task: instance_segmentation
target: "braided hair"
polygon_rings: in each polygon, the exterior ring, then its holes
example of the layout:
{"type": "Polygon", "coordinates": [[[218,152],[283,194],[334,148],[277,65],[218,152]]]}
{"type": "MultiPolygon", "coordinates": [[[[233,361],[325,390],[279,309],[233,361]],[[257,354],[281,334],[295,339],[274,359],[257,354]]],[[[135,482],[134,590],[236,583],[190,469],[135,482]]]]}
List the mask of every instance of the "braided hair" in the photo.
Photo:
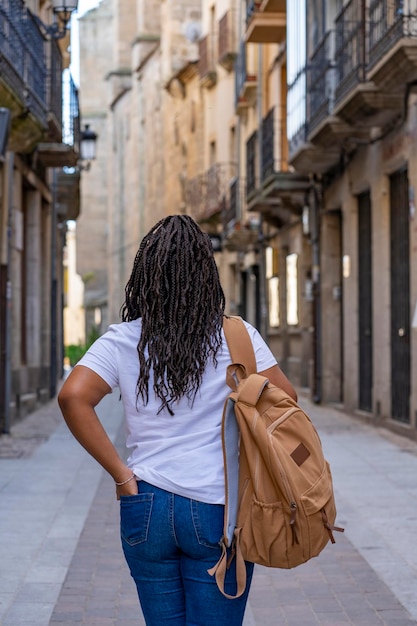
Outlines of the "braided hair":
{"type": "Polygon", "coordinates": [[[210,359],[217,365],[216,355],[222,344],[221,332],[225,305],[225,299],[213,253],[211,241],[207,233],[203,232],[192,218],[186,215],[172,215],[160,220],[143,239],[135,258],[131,276],[125,287],[125,301],[121,309],[122,320],[128,322],[142,317],[142,329],[137,348],[140,369],[136,390],[137,398],[141,397],[145,405],[149,399],[149,385],[150,371],[153,370],[153,389],[161,404],[158,412],[165,409],[173,416],[173,404],[184,396],[188,398],[191,406],[199,389],[207,363],[210,359]]]}

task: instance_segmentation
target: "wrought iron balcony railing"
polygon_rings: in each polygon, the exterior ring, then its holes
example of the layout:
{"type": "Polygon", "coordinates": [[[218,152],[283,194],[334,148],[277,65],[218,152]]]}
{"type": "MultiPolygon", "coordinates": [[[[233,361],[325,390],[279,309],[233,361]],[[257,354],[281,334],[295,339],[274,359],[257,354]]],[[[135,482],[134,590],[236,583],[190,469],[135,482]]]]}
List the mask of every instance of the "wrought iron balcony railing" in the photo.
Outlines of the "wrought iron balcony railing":
{"type": "Polygon", "coordinates": [[[228,190],[229,181],[236,175],[236,165],[233,163],[216,163],[204,173],[185,182],[185,201],[188,207],[190,214],[198,221],[204,221],[208,220],[218,213],[220,214],[222,210],[222,201],[228,190]]]}
{"type": "Polygon", "coordinates": [[[236,25],[234,18],[234,11],[228,10],[219,21],[219,40],[218,51],[219,63],[229,71],[233,68],[234,62],[237,55],[236,25]]]}
{"type": "Polygon", "coordinates": [[[288,156],[285,118],[286,120],[285,110],[278,107],[273,107],[264,118],[262,124],[262,152],[261,156],[262,172],[262,183],[276,172],[285,171],[288,169],[288,156]]]}
{"type": "Polygon", "coordinates": [[[323,38],[311,57],[309,64],[307,76],[308,108],[308,119],[310,131],[320,124],[326,116],[330,115],[333,109],[335,96],[336,80],[336,68],[334,63],[335,45],[335,31],[328,31],[323,38]]]}
{"type": "Polygon", "coordinates": [[[238,176],[234,176],[229,182],[228,188],[226,192],[224,206],[222,214],[222,224],[225,236],[226,235],[230,234],[233,230],[240,229],[241,225],[245,199],[246,187],[246,181],[242,178],[238,176]]]}
{"type": "Polygon", "coordinates": [[[198,69],[202,83],[209,87],[215,84],[217,76],[216,71],[215,46],[215,36],[211,33],[202,38],[199,42],[199,54],[198,69]]]}
{"type": "Polygon", "coordinates": [[[366,77],[365,73],[368,62],[368,23],[366,19],[366,15],[365,6],[363,0],[350,0],[343,8],[338,15],[336,19],[336,44],[335,59],[337,70],[337,77],[336,100],[339,101],[354,87],[359,83],[365,81],[366,77]]]}
{"type": "Polygon", "coordinates": [[[49,67],[48,70],[47,96],[48,110],[57,128],[57,133],[62,134],[63,93],[62,95],[63,88],[62,76],[63,70],[63,64],[61,52],[58,44],[56,40],[52,39],[47,43],[49,67]]]}
{"type": "Polygon", "coordinates": [[[45,59],[45,41],[32,15],[21,0],[3,0],[0,4],[0,74],[25,109],[29,109],[38,119],[46,127],[46,79],[47,73],[45,59]]]}
{"type": "Polygon", "coordinates": [[[307,111],[307,68],[303,66],[297,74],[292,82],[288,87],[287,104],[288,113],[287,116],[287,133],[289,144],[289,152],[292,157],[306,141],[308,132],[307,111]]]}
{"type": "Polygon", "coordinates": [[[246,197],[250,197],[257,189],[257,153],[258,135],[256,130],[251,135],[247,141],[246,146],[246,197]]]}
{"type": "Polygon", "coordinates": [[[64,143],[72,147],[75,153],[79,154],[80,148],[80,115],[78,91],[76,87],[69,71],[66,71],[63,76],[63,135],[62,139],[64,143]]]}
{"type": "Polygon", "coordinates": [[[251,93],[256,89],[257,83],[257,77],[253,74],[248,73],[247,68],[246,45],[245,41],[241,41],[235,64],[235,107],[237,108],[241,105],[249,104],[251,93]]]}
{"type": "Polygon", "coordinates": [[[417,37],[417,8],[413,11],[404,12],[404,0],[374,0],[370,3],[369,10],[369,67],[374,66],[384,55],[388,51],[393,47],[398,40],[404,37],[417,37]]]}

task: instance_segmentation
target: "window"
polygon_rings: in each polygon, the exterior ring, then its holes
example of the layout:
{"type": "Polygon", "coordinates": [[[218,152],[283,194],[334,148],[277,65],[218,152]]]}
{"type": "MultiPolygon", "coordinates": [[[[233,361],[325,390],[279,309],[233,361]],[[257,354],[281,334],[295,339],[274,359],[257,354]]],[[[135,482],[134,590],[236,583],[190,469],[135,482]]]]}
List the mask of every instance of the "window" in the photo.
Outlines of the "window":
{"type": "Polygon", "coordinates": [[[268,246],[266,249],[266,276],[268,292],[269,320],[269,326],[272,328],[277,328],[280,324],[279,291],[278,260],[278,250],[268,246]]]}
{"type": "Polygon", "coordinates": [[[306,0],[297,0],[287,3],[287,79],[289,87],[287,98],[287,109],[288,113],[287,130],[288,139],[293,139],[304,125],[306,121],[306,57],[307,53],[306,48],[306,0]]]}
{"type": "Polygon", "coordinates": [[[286,259],[287,301],[287,325],[297,325],[299,321],[298,316],[298,270],[297,265],[298,259],[298,255],[293,253],[288,255],[286,259]]]}

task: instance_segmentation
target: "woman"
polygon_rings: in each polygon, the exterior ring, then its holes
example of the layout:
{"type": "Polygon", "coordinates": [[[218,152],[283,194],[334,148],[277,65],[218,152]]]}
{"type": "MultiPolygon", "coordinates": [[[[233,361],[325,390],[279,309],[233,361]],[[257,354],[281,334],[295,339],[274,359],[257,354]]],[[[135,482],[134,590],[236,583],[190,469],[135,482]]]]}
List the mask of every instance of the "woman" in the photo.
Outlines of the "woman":
{"type": "MultiPolygon", "coordinates": [[[[237,626],[242,624],[253,568],[253,564],[247,563],[248,582],[245,595],[229,601],[218,590],[215,580],[206,572],[219,560],[224,510],[224,481],[221,430],[223,404],[230,390],[225,382],[230,356],[222,329],[225,301],[209,238],[189,216],[173,215],[159,221],[144,238],[137,253],[130,278],[126,286],[121,323],[110,327],[107,333],[98,339],[68,377],[59,395],[59,403],[65,419],[74,436],[114,479],[121,510],[121,534],[124,553],[136,586],[147,626],[223,626],[237,626]],[[115,388],[119,386],[125,413],[129,457],[126,463],[121,459],[97,418],[94,407],[115,388]]],[[[277,365],[276,360],[257,331],[246,323],[254,346],[258,371],[296,398],[294,389],[277,365]]],[[[232,567],[225,587],[229,593],[236,593],[232,567]]]]}

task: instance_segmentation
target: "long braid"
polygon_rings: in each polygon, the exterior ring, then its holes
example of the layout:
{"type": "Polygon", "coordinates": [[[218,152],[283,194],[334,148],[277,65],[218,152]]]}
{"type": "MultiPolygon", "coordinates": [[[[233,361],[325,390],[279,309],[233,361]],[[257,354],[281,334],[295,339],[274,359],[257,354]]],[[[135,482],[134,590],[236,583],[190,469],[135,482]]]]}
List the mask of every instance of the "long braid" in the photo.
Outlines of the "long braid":
{"type": "Polygon", "coordinates": [[[193,219],[184,215],[168,216],[156,224],[141,242],[125,292],[125,301],[121,310],[122,320],[127,322],[142,317],[142,329],[137,348],[140,370],[137,385],[137,395],[146,404],[149,399],[149,377],[152,369],[154,378],[153,391],[161,401],[160,410],[166,409],[172,415],[174,403],[184,396],[192,403],[200,387],[207,362],[211,359],[216,364],[216,355],[221,346],[221,331],[225,304],[225,300],[213,254],[213,250],[209,236],[201,230],[193,219]]]}

